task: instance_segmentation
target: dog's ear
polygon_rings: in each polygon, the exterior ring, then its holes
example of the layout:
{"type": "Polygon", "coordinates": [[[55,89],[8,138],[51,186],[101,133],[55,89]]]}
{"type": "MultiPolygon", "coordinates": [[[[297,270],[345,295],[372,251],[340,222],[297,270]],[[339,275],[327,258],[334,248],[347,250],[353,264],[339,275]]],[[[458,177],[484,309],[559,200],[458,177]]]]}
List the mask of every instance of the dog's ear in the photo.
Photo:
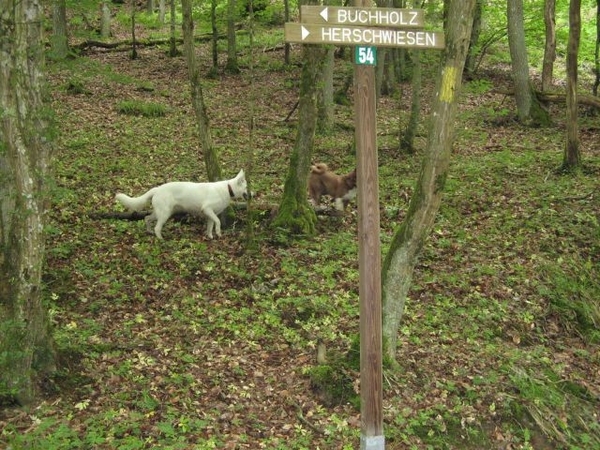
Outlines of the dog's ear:
{"type": "Polygon", "coordinates": [[[245,174],[243,169],[241,169],[236,177],[237,179],[241,179],[245,178],[245,174]]]}

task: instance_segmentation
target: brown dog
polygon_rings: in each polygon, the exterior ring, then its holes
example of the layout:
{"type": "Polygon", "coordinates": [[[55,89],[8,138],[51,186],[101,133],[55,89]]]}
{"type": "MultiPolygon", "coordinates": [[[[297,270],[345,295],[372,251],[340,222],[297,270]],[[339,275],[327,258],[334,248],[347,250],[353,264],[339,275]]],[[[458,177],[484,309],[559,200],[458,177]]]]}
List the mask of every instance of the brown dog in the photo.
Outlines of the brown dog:
{"type": "Polygon", "coordinates": [[[356,190],[357,182],[356,169],[346,175],[340,176],[329,170],[325,163],[318,163],[311,166],[311,172],[308,182],[309,194],[312,205],[316,208],[320,203],[321,196],[328,195],[334,199],[336,210],[343,212],[347,206],[350,200],[356,196],[356,190]]]}

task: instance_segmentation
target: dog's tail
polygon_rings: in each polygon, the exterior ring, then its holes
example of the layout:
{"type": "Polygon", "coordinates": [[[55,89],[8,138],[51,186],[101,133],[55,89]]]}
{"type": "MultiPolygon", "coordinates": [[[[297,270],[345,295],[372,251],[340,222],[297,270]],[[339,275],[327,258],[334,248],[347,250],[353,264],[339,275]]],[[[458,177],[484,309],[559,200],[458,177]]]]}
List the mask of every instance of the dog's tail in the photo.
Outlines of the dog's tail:
{"type": "Polygon", "coordinates": [[[127,210],[132,211],[139,211],[146,207],[149,201],[151,200],[155,193],[156,188],[152,188],[141,196],[137,197],[130,197],[122,193],[116,194],[115,199],[123,205],[127,210]]]}
{"type": "Polygon", "coordinates": [[[311,172],[315,174],[322,174],[328,171],[329,170],[327,164],[323,163],[318,163],[311,166],[311,172]]]}

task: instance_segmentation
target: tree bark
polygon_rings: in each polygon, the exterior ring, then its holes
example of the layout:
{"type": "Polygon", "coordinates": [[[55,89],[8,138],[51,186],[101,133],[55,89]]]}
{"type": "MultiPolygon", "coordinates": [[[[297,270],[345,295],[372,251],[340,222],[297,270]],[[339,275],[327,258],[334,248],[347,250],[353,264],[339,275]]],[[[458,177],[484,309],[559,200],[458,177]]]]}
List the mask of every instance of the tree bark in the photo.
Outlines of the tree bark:
{"type": "Polygon", "coordinates": [[[213,145],[212,140],[207,113],[200,81],[200,72],[196,61],[193,34],[194,28],[192,14],[191,0],[182,0],[184,47],[184,52],[188,68],[188,75],[190,83],[192,101],[192,105],[196,116],[203,155],[204,160],[209,181],[217,181],[222,179],[221,170],[217,152],[213,145]]]}
{"type": "Polygon", "coordinates": [[[44,51],[42,5],[40,0],[0,0],[0,109],[3,113],[0,122],[0,224],[1,251],[0,256],[0,360],[0,397],[9,397],[23,405],[31,404],[39,393],[39,382],[55,371],[56,354],[45,307],[42,302],[41,279],[45,249],[44,230],[47,207],[48,179],[50,175],[51,150],[48,133],[49,115],[43,100],[44,77],[43,68],[44,51]]]}
{"type": "Polygon", "coordinates": [[[137,59],[138,55],[137,50],[136,38],[135,29],[136,7],[136,5],[135,0],[131,0],[131,24],[132,48],[130,57],[133,60],[137,59]]]}
{"type": "Polygon", "coordinates": [[[419,123],[421,106],[421,98],[422,74],[420,56],[421,51],[417,49],[413,49],[411,53],[413,64],[413,72],[410,115],[408,124],[400,138],[400,149],[410,154],[415,154],[414,141],[419,123]]]}
{"type": "Polygon", "coordinates": [[[53,0],[52,8],[53,30],[51,38],[51,50],[49,54],[50,58],[58,60],[65,59],[69,53],[68,34],[67,30],[66,9],[66,5],[65,0],[53,0]]]}
{"type": "Polygon", "coordinates": [[[551,89],[553,80],[553,66],[556,56],[555,14],[555,0],[545,0],[544,9],[545,35],[545,48],[543,60],[542,75],[542,91],[545,92],[551,89]]]}
{"type": "Polygon", "coordinates": [[[298,129],[295,144],[290,157],[290,163],[284,187],[284,191],[278,214],[273,223],[275,227],[284,229],[294,234],[310,235],[315,233],[316,217],[314,210],[308,201],[307,192],[307,178],[311,161],[317,117],[317,96],[322,77],[322,69],[326,51],[323,46],[313,45],[303,45],[303,63],[300,88],[300,97],[298,109],[298,129]]]}
{"type": "Polygon", "coordinates": [[[600,0],[597,0],[596,9],[596,33],[595,56],[595,80],[593,85],[592,92],[594,96],[598,96],[598,88],[600,85],[600,0]]]}
{"type": "Polygon", "coordinates": [[[580,151],[580,143],[578,129],[578,109],[577,86],[578,73],[577,68],[578,62],[578,51],[580,38],[581,24],[580,14],[581,0],[570,0],[569,15],[569,37],[567,51],[567,65],[566,70],[567,74],[566,103],[566,142],[563,161],[563,169],[571,170],[579,166],[581,158],[580,151]]]}
{"type": "MultiPolygon", "coordinates": [[[[237,58],[237,47],[236,40],[235,23],[237,15],[237,4],[236,0],[228,0],[227,21],[227,57],[226,68],[227,72],[235,74],[239,73],[240,71],[237,58]]],[[[254,12],[251,12],[251,20],[253,20],[252,16],[254,12]]]]}
{"type": "Polygon", "coordinates": [[[474,77],[477,67],[477,59],[481,52],[479,41],[481,31],[483,10],[483,0],[477,0],[475,10],[468,53],[465,65],[466,77],[474,77]]]}
{"type": "Polygon", "coordinates": [[[437,84],[437,95],[432,109],[431,124],[427,146],[419,178],[404,221],[395,233],[389,250],[384,260],[382,272],[383,298],[383,328],[384,350],[391,361],[395,360],[398,330],[417,260],[426,239],[432,228],[441,201],[441,197],[447,175],[451,152],[458,96],[473,23],[473,17],[476,0],[454,0],[449,4],[447,21],[446,46],[443,57],[443,65],[437,84]]]}
{"type": "Polygon", "coordinates": [[[216,12],[217,4],[217,0],[211,0],[210,6],[211,4],[210,12],[212,36],[211,45],[212,63],[212,67],[209,72],[209,77],[214,78],[218,78],[218,32],[216,12]]]}
{"type": "Polygon", "coordinates": [[[508,38],[511,58],[514,86],[515,84],[515,97],[517,108],[517,114],[520,121],[524,123],[529,120],[532,100],[533,96],[530,87],[529,68],[525,42],[524,23],[523,0],[507,0],[507,6],[508,38]]]}
{"type": "Polygon", "coordinates": [[[170,0],[170,28],[169,51],[169,56],[174,57],[179,55],[181,53],[177,49],[177,42],[175,32],[176,34],[176,15],[175,0],[170,0]]]}
{"type": "Polygon", "coordinates": [[[165,21],[166,11],[166,0],[159,0],[159,17],[158,15],[159,23],[162,25],[164,25],[165,21]]]}
{"type": "Polygon", "coordinates": [[[106,38],[110,37],[111,33],[111,13],[110,8],[108,5],[108,1],[103,1],[101,7],[101,37],[106,38]]]}
{"type": "Polygon", "coordinates": [[[520,122],[527,125],[540,126],[548,125],[550,121],[548,114],[542,107],[535,97],[533,87],[530,80],[527,52],[525,42],[523,0],[508,0],[507,5],[508,37],[509,45],[515,89],[515,97],[517,108],[517,115],[520,122]]]}
{"type": "Polygon", "coordinates": [[[334,75],[334,46],[327,46],[323,68],[323,83],[322,83],[318,98],[318,115],[317,128],[320,133],[326,133],[332,129],[334,125],[334,85],[333,81],[334,75]]]}

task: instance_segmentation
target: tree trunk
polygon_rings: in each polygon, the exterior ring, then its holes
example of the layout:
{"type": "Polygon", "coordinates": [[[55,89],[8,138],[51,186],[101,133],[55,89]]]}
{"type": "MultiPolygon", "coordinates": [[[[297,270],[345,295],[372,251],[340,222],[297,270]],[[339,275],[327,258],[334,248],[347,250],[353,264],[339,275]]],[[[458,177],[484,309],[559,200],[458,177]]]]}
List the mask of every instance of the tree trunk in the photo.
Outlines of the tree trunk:
{"type": "MultiPolygon", "coordinates": [[[[286,42],[284,46],[284,64],[289,65],[290,63],[290,43],[286,42]]],[[[284,18],[285,22],[289,22],[290,20],[290,11],[289,0],[283,0],[284,8],[284,18]]]]}
{"type": "Polygon", "coordinates": [[[600,85],[600,0],[597,0],[596,11],[596,34],[595,57],[595,79],[592,91],[594,96],[598,96],[598,88],[600,85]]]}
{"type": "Polygon", "coordinates": [[[216,13],[217,0],[211,0],[211,7],[210,12],[212,36],[211,45],[212,63],[212,67],[209,72],[208,76],[212,78],[218,78],[218,33],[216,13]]]}
{"type": "Polygon", "coordinates": [[[176,15],[175,0],[170,0],[170,39],[169,52],[169,56],[174,57],[180,54],[177,49],[176,40],[176,15]]]}
{"type": "Polygon", "coordinates": [[[317,128],[320,133],[326,133],[332,129],[334,125],[334,85],[333,81],[334,75],[334,56],[335,46],[326,46],[325,60],[323,67],[323,82],[318,97],[318,115],[317,128]]]}
{"type": "Polygon", "coordinates": [[[417,49],[413,49],[411,54],[413,62],[413,76],[412,83],[411,106],[409,121],[404,133],[402,133],[400,140],[400,149],[410,154],[415,153],[414,140],[417,130],[419,124],[421,104],[421,96],[422,76],[420,56],[421,51],[417,49]]]}
{"type": "Polygon", "coordinates": [[[53,31],[51,39],[51,50],[49,54],[50,58],[58,60],[64,59],[69,55],[68,35],[67,31],[66,8],[65,0],[53,0],[52,19],[53,17],[53,31]]]}
{"type": "Polygon", "coordinates": [[[527,125],[538,126],[546,126],[551,122],[548,114],[537,100],[534,94],[534,90],[529,77],[529,69],[527,53],[525,42],[523,0],[508,0],[507,5],[508,37],[515,88],[515,98],[517,106],[517,115],[520,122],[527,125]]]}
{"type": "Polygon", "coordinates": [[[446,46],[443,58],[443,66],[437,84],[437,95],[432,109],[431,124],[427,146],[419,178],[404,221],[396,232],[384,261],[382,272],[383,296],[383,335],[385,351],[392,361],[395,360],[398,329],[417,260],[425,241],[432,228],[441,201],[441,197],[447,174],[451,151],[458,95],[465,61],[468,49],[476,0],[454,0],[449,5],[447,21],[446,46]]]}
{"type": "Polygon", "coordinates": [[[515,98],[517,106],[517,114],[520,121],[525,124],[529,120],[533,94],[530,88],[529,68],[525,42],[524,23],[523,0],[507,0],[507,6],[508,38],[510,51],[514,84],[515,84],[515,98]]]}
{"type": "Polygon", "coordinates": [[[158,18],[161,25],[161,26],[164,25],[165,21],[166,11],[166,0],[159,0],[159,16],[158,18]]]}
{"type": "Polygon", "coordinates": [[[310,235],[315,233],[316,215],[308,201],[307,190],[307,178],[311,161],[317,117],[317,98],[319,87],[322,77],[322,69],[326,51],[323,46],[311,45],[303,45],[303,64],[300,85],[300,96],[298,110],[298,128],[295,144],[290,159],[290,163],[284,187],[284,191],[278,214],[274,221],[273,225],[278,228],[282,228],[294,234],[310,235]]]}
{"type": "Polygon", "coordinates": [[[545,46],[542,71],[542,85],[541,89],[544,93],[551,89],[553,80],[553,66],[556,56],[555,16],[555,0],[545,0],[544,10],[545,32],[545,46]]]}
{"type": "Polygon", "coordinates": [[[477,67],[477,60],[480,53],[479,43],[479,39],[481,31],[483,8],[483,0],[477,0],[470,40],[469,49],[465,65],[465,72],[468,77],[474,77],[477,67]]]}
{"type": "Polygon", "coordinates": [[[184,52],[188,68],[188,73],[190,84],[192,101],[192,105],[196,116],[201,144],[208,178],[210,182],[222,180],[221,170],[217,152],[213,145],[209,126],[209,122],[200,81],[200,72],[196,62],[193,33],[194,28],[192,14],[191,0],[182,0],[183,23],[182,24],[184,40],[184,52]]]}
{"type": "Polygon", "coordinates": [[[108,1],[103,1],[101,8],[101,38],[109,38],[111,35],[111,13],[110,8],[108,5],[108,1]]]}
{"type": "MultiPolygon", "coordinates": [[[[237,14],[237,4],[236,0],[228,0],[227,25],[227,56],[226,71],[233,74],[238,74],[240,71],[237,58],[237,51],[236,38],[235,25],[237,14]]],[[[250,11],[251,19],[253,21],[253,11],[250,11]]]]}
{"type": "Polygon", "coordinates": [[[580,165],[580,144],[578,130],[578,116],[577,82],[578,76],[577,68],[578,62],[578,51],[580,38],[581,24],[580,14],[581,0],[570,0],[569,15],[569,37],[567,51],[567,65],[566,70],[567,74],[566,105],[567,114],[566,121],[566,142],[563,163],[563,169],[572,170],[580,165]]]}
{"type": "Polygon", "coordinates": [[[51,152],[47,133],[49,117],[43,98],[44,75],[42,71],[44,54],[42,7],[40,0],[0,0],[0,110],[12,114],[3,114],[0,123],[0,234],[1,243],[0,266],[0,369],[0,397],[12,399],[23,405],[31,404],[38,394],[39,383],[54,371],[56,356],[46,310],[42,302],[41,283],[42,269],[45,249],[44,232],[50,164],[51,152]]]}
{"type": "Polygon", "coordinates": [[[154,0],[147,0],[147,12],[148,14],[152,14],[154,13],[155,5],[154,0]]]}
{"type": "Polygon", "coordinates": [[[135,0],[131,0],[131,25],[132,45],[132,49],[130,57],[134,60],[138,57],[137,51],[137,47],[135,29],[136,5],[135,0]]]}

